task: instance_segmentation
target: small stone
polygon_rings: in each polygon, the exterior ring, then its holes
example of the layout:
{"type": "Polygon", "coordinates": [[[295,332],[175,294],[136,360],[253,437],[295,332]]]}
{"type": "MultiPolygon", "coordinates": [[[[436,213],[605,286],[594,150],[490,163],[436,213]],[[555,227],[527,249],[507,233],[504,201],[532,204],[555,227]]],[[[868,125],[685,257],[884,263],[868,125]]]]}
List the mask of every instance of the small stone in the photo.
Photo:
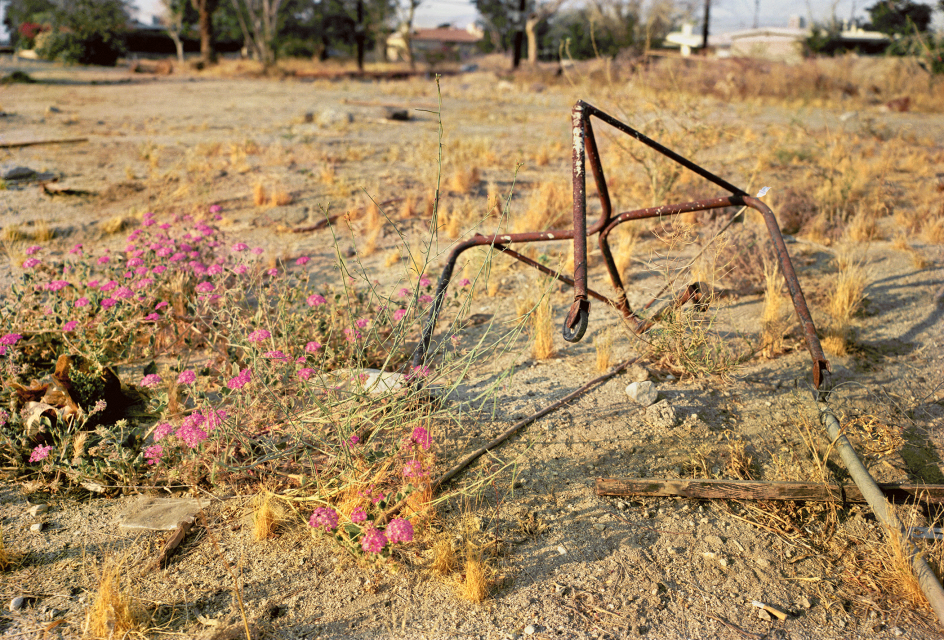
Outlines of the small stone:
{"type": "Polygon", "coordinates": [[[529,625],[524,628],[524,634],[528,635],[532,635],[536,633],[536,629],[534,625],[529,625]]]}
{"type": "Polygon", "coordinates": [[[37,533],[43,531],[45,525],[46,524],[42,522],[38,522],[30,526],[30,530],[31,532],[35,532],[37,533]]]}
{"type": "Polygon", "coordinates": [[[669,381],[673,381],[677,379],[676,378],[673,374],[669,373],[667,375],[666,373],[665,379],[669,381]]]}
{"type": "Polygon", "coordinates": [[[28,512],[30,516],[35,517],[48,511],[48,505],[42,504],[38,504],[31,507],[28,512]]]}
{"type": "Polygon", "coordinates": [[[354,119],[353,114],[337,109],[328,107],[317,114],[316,119],[317,124],[322,127],[336,127],[351,123],[354,119]]]}
{"type": "Polygon", "coordinates": [[[719,559],[719,563],[721,567],[725,568],[727,567],[729,563],[727,559],[723,557],[719,559]]]}
{"type": "Polygon", "coordinates": [[[618,501],[616,505],[618,510],[622,511],[626,509],[627,509],[627,504],[623,501],[618,501]]]}
{"type": "Polygon", "coordinates": [[[811,604],[807,597],[801,596],[797,601],[797,606],[803,610],[807,610],[811,608],[811,604]]]}
{"type": "Polygon", "coordinates": [[[904,633],[902,629],[896,626],[891,629],[892,634],[896,636],[896,637],[900,637],[904,635],[904,633]]]}
{"type": "Polygon", "coordinates": [[[649,377],[649,371],[641,365],[636,364],[631,366],[626,372],[626,375],[631,381],[638,382],[646,381],[649,377]]]}
{"type": "Polygon", "coordinates": [[[562,556],[567,554],[567,550],[566,549],[563,545],[559,545],[557,548],[557,552],[562,556]]]}
{"type": "Polygon", "coordinates": [[[766,621],[772,621],[772,618],[770,614],[765,610],[764,609],[760,609],[757,615],[759,619],[766,621]]]}
{"type": "Polygon", "coordinates": [[[626,393],[632,401],[640,405],[647,407],[655,403],[658,398],[658,391],[655,387],[652,382],[647,380],[640,382],[632,382],[626,388],[626,393]]]}
{"type": "Polygon", "coordinates": [[[605,524],[599,523],[595,523],[593,526],[596,530],[600,531],[604,531],[606,527],[605,528],[605,524]]]}
{"type": "Polygon", "coordinates": [[[24,597],[14,597],[10,602],[9,609],[12,613],[21,609],[25,606],[26,600],[24,597]]]}

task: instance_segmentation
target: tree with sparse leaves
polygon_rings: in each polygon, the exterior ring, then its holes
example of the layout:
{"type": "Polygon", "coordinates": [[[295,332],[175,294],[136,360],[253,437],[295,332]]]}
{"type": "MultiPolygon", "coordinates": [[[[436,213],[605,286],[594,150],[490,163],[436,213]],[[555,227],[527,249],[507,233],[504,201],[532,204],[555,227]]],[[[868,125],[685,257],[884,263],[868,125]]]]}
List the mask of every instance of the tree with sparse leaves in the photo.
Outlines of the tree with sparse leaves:
{"type": "Polygon", "coordinates": [[[49,15],[49,30],[37,38],[36,50],[39,57],[73,63],[113,66],[126,51],[125,38],[130,25],[129,3],[124,0],[72,0],[56,7],[49,15]]]}

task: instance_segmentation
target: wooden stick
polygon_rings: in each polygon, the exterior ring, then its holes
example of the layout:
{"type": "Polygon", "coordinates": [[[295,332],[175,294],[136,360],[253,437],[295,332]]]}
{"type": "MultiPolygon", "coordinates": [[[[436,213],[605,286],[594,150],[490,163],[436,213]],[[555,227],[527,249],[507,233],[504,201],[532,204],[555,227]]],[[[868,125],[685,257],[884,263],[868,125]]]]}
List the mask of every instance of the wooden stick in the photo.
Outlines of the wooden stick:
{"type": "MultiPolygon", "coordinates": [[[[613,479],[609,478],[600,478],[596,480],[595,493],[599,496],[673,496],[703,499],[785,500],[860,503],[867,502],[858,487],[853,484],[844,485],[801,482],[774,482],[704,479],[636,478],[613,479]]],[[[925,485],[881,483],[878,485],[889,499],[917,501],[929,503],[944,503],[944,485],[925,485]]]]}
{"type": "Polygon", "coordinates": [[[31,146],[55,144],[67,144],[85,142],[89,141],[87,137],[83,137],[79,138],[71,138],[44,140],[40,140],[17,142],[0,142],[0,148],[4,149],[9,148],[18,148],[31,146]]]}
{"type": "Polygon", "coordinates": [[[177,528],[167,541],[153,565],[157,569],[165,569],[169,563],[170,558],[194,525],[194,520],[190,518],[179,523],[177,528]]]}

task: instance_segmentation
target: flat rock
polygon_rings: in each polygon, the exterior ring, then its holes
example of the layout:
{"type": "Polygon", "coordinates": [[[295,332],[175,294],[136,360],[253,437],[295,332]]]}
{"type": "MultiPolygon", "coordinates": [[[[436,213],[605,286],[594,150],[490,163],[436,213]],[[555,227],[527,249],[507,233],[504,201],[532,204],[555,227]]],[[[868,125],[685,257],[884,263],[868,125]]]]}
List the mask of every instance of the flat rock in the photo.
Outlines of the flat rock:
{"type": "Polygon", "coordinates": [[[119,524],[122,529],[162,530],[166,531],[176,529],[181,522],[193,519],[202,508],[201,502],[193,499],[165,498],[143,496],[136,499],[124,513],[119,524]]]}
{"type": "Polygon", "coordinates": [[[9,610],[12,612],[18,611],[24,607],[26,600],[24,597],[14,597],[10,602],[9,606],[9,610]]]}
{"type": "Polygon", "coordinates": [[[19,182],[46,181],[54,179],[56,175],[50,172],[38,172],[28,167],[5,164],[0,166],[0,179],[9,182],[19,182]]]}
{"type": "Polygon", "coordinates": [[[655,403],[658,398],[658,391],[655,386],[650,380],[633,382],[626,387],[626,393],[632,401],[640,405],[647,407],[655,403]]]}
{"type": "Polygon", "coordinates": [[[625,375],[628,379],[634,382],[641,382],[647,380],[649,377],[649,371],[643,366],[638,364],[634,364],[627,369],[625,375]]]}
{"type": "Polygon", "coordinates": [[[33,506],[28,510],[29,516],[35,517],[48,511],[48,506],[44,504],[38,504],[33,506]]]}
{"type": "Polygon", "coordinates": [[[322,109],[315,117],[315,123],[322,127],[331,128],[352,123],[354,118],[352,113],[335,108],[329,108],[322,109]]]}

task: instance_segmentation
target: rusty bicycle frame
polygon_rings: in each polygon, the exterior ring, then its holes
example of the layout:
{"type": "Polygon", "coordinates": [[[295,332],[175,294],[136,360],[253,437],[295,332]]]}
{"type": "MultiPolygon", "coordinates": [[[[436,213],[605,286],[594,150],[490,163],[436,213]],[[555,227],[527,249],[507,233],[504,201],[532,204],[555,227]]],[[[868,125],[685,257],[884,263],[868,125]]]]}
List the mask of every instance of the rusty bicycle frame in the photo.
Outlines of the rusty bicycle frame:
{"type": "MultiPolygon", "coordinates": [[[[564,323],[563,338],[569,342],[579,342],[584,335],[589,323],[590,297],[605,303],[618,310],[634,332],[641,335],[659,321],[662,311],[649,318],[640,317],[629,306],[620,274],[614,262],[607,237],[615,227],[627,221],[732,207],[748,207],[760,213],[763,217],[800,323],[813,364],[813,386],[818,390],[824,386],[830,366],[824,355],[808,308],[777,221],[771,209],[761,201],[584,101],[578,101],[572,109],[573,143],[572,159],[573,193],[573,228],[540,232],[485,235],[478,234],[456,245],[451,252],[437,284],[434,300],[422,332],[422,338],[413,356],[413,367],[423,365],[459,254],[473,247],[488,245],[574,288],[574,301],[564,323]],[[729,196],[629,211],[613,215],[611,202],[591,123],[591,116],[628,135],[691,171],[729,192],[729,196]],[[571,239],[574,244],[574,277],[570,278],[511,249],[508,244],[558,241],[571,239]],[[611,299],[589,288],[587,282],[587,238],[599,233],[598,242],[616,297],[611,299]],[[601,218],[587,229],[586,165],[588,161],[595,181],[602,210],[601,218]]],[[[701,299],[701,290],[697,283],[685,289],[667,309],[677,307],[691,300],[697,304],[701,299]]],[[[649,308],[655,301],[655,297],[643,308],[649,308]]]]}

